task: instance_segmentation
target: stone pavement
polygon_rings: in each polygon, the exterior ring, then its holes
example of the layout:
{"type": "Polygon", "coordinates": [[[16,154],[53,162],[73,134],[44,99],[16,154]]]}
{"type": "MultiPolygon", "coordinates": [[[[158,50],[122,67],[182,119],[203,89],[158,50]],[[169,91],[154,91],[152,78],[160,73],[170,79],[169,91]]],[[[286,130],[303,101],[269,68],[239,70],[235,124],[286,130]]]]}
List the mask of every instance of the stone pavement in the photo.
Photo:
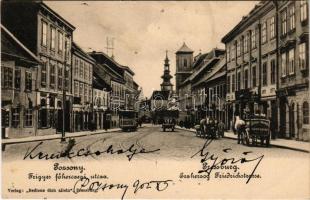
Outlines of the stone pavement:
{"type": "MultiPolygon", "coordinates": [[[[22,138],[18,138],[2,139],[2,144],[10,144],[21,143],[38,141],[47,140],[59,139],[61,138],[61,134],[54,134],[50,135],[34,136],[22,138]]],[[[122,130],[119,128],[116,128],[112,129],[108,129],[107,131],[103,130],[90,131],[72,132],[66,132],[65,138],[80,137],[89,135],[93,135],[98,134],[107,133],[119,131],[122,130]]]]}
{"type": "MultiPolygon", "coordinates": [[[[278,138],[276,139],[271,139],[270,144],[271,142],[271,146],[275,146],[276,147],[290,149],[305,152],[310,153],[310,142],[301,141],[297,141],[293,139],[286,139],[278,138]]],[[[224,137],[237,140],[237,135],[236,135],[231,131],[227,131],[224,133],[224,137]]],[[[183,130],[189,131],[195,133],[196,133],[196,130],[194,129],[188,129],[177,126],[176,128],[183,130]]]]}

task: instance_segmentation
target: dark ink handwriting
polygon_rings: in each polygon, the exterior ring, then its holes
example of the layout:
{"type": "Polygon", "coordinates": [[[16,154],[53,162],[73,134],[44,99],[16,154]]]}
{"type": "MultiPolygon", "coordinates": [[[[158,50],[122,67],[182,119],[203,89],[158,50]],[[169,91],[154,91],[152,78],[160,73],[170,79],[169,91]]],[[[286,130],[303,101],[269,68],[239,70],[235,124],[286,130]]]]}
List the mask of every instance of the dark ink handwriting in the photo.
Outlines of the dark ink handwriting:
{"type": "Polygon", "coordinates": [[[59,152],[48,154],[50,153],[45,153],[41,151],[39,151],[39,147],[43,145],[43,141],[42,141],[32,148],[28,148],[27,151],[24,156],[23,160],[30,159],[48,160],[64,158],[65,157],[70,159],[76,157],[98,156],[102,155],[103,154],[111,154],[109,155],[118,154],[125,154],[129,161],[131,161],[134,156],[140,154],[144,154],[153,153],[159,151],[160,151],[160,149],[150,150],[146,150],[145,148],[141,147],[136,147],[134,143],[130,147],[123,149],[118,148],[116,149],[113,145],[109,145],[106,149],[93,151],[88,148],[81,148],[75,151],[73,149],[74,144],[70,149],[70,150],[67,149],[63,152],[59,152]]]}
{"type": "MultiPolygon", "coordinates": [[[[233,165],[234,164],[242,164],[257,161],[257,162],[250,175],[246,183],[247,185],[251,179],[258,166],[262,160],[264,156],[264,155],[251,159],[250,159],[243,157],[237,159],[232,157],[233,158],[225,158],[220,160],[218,157],[208,151],[207,152],[207,147],[211,144],[212,140],[213,139],[207,139],[202,148],[197,152],[193,155],[190,157],[192,158],[199,154],[200,158],[201,156],[202,158],[200,162],[204,165],[204,169],[198,171],[198,173],[202,173],[205,172],[209,175],[211,174],[212,170],[218,166],[223,166],[229,164],[233,165]],[[211,164],[210,164],[206,162],[211,161],[211,164]]],[[[227,153],[233,149],[230,148],[227,148],[223,149],[223,152],[227,153]]],[[[243,152],[244,155],[247,155],[253,153],[250,151],[246,151],[248,152],[243,152]]]]}

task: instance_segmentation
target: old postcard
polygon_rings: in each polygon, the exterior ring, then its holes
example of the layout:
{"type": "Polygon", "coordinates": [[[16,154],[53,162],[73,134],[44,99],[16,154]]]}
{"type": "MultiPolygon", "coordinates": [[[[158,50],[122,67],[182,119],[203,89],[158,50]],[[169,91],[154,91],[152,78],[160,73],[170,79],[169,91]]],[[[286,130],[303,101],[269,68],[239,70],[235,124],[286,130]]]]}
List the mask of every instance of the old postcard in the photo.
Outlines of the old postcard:
{"type": "Polygon", "coordinates": [[[310,181],[309,62],[309,1],[1,1],[1,137],[2,159],[1,170],[2,178],[1,197],[5,199],[249,199],[310,199],[310,181]]]}

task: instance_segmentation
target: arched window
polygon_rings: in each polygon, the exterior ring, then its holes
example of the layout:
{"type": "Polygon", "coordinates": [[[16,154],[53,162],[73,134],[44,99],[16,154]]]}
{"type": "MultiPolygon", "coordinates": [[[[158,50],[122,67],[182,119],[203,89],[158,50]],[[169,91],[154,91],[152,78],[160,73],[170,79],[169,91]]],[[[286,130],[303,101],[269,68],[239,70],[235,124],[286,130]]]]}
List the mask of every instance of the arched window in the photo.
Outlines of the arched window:
{"type": "Polygon", "coordinates": [[[187,68],[187,59],[183,59],[185,60],[183,62],[185,63],[183,63],[185,68],[186,66],[187,68]]]}
{"type": "Polygon", "coordinates": [[[309,103],[308,102],[304,102],[303,105],[303,124],[309,124],[309,103]]]}

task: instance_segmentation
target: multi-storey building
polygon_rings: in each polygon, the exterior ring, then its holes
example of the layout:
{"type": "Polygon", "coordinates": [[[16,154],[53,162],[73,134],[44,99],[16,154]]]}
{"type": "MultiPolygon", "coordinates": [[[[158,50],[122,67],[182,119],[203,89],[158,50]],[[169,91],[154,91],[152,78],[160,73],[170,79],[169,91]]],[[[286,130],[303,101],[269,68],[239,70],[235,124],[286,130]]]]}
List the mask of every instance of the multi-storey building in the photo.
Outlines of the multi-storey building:
{"type": "Polygon", "coordinates": [[[73,33],[75,27],[54,11],[42,2],[11,2],[5,1],[1,3],[2,23],[32,52],[44,63],[39,67],[37,80],[38,92],[36,102],[38,106],[38,134],[51,134],[55,133],[55,127],[58,131],[62,130],[62,113],[63,103],[65,106],[65,130],[69,132],[72,123],[71,116],[72,93],[71,86],[71,46],[73,33]],[[66,95],[63,99],[64,88],[66,91],[66,95]]]}
{"type": "Polygon", "coordinates": [[[295,138],[301,140],[310,140],[309,109],[309,28],[308,1],[277,1],[278,19],[278,28],[279,32],[278,36],[279,42],[278,50],[279,54],[279,89],[277,93],[279,100],[279,127],[281,136],[289,138],[295,138]]]}
{"type": "MultiPolygon", "coordinates": [[[[309,140],[309,108],[308,103],[309,95],[308,91],[309,87],[308,59],[307,55],[308,51],[308,5],[307,1],[262,1],[227,34],[223,37],[222,42],[226,44],[227,57],[226,55],[227,67],[227,113],[233,113],[236,111],[243,113],[244,109],[248,110],[252,113],[260,112],[271,120],[272,125],[276,128],[272,133],[272,138],[283,137],[309,140]]],[[[231,122],[234,116],[229,116],[231,122]]]]}
{"type": "MultiPolygon", "coordinates": [[[[225,51],[221,49],[214,48],[210,52],[202,54],[200,53],[194,57],[193,61],[188,57],[192,58],[192,53],[190,57],[188,53],[185,54],[187,59],[186,59],[185,63],[189,62],[191,64],[188,68],[191,70],[185,73],[187,77],[180,83],[177,82],[178,86],[178,95],[180,109],[182,110],[180,113],[180,120],[183,121],[190,116],[191,120],[195,123],[206,117],[207,112],[208,108],[206,102],[206,82],[209,74],[214,67],[223,56],[225,51]]],[[[177,72],[178,70],[178,66],[182,68],[184,63],[180,62],[180,57],[177,66],[177,72]]],[[[180,53],[181,52],[177,53],[177,58],[180,53]]],[[[179,70],[179,72],[183,70],[179,70]]],[[[181,73],[183,76],[185,75],[181,73]]]]}
{"type": "Polygon", "coordinates": [[[108,73],[111,78],[110,79],[109,83],[112,89],[110,96],[110,103],[112,114],[112,127],[118,127],[118,110],[123,109],[134,109],[134,105],[135,101],[136,91],[134,87],[134,83],[133,79],[134,73],[128,66],[124,66],[119,64],[112,58],[102,52],[96,52],[94,51],[88,54],[93,57],[96,61],[98,65],[108,73]]]}
{"type": "Polygon", "coordinates": [[[92,109],[93,117],[93,122],[95,126],[94,128],[97,129],[107,129],[111,127],[112,125],[112,121],[110,109],[110,93],[112,89],[109,83],[110,83],[112,78],[110,76],[108,71],[103,67],[99,65],[95,65],[94,67],[93,76],[93,101],[92,105],[93,105],[92,109]]]}
{"type": "MultiPolygon", "coordinates": [[[[227,34],[223,37],[222,41],[226,46],[227,78],[227,94],[226,99],[228,103],[226,107],[227,109],[227,113],[233,113],[237,112],[243,114],[245,109],[250,110],[251,113],[259,112],[264,114],[268,117],[273,119],[275,124],[278,117],[276,95],[277,65],[277,46],[276,11],[274,3],[266,1],[267,2],[261,2],[246,16],[227,34]]],[[[232,125],[233,119],[233,115],[229,115],[228,118],[232,125]]]]}
{"type": "Polygon", "coordinates": [[[72,109],[73,123],[72,127],[74,132],[77,131],[88,130],[91,128],[89,127],[92,117],[91,109],[92,99],[92,93],[93,71],[93,67],[96,61],[85,52],[74,42],[72,44],[72,82],[73,104],[72,109]]]}
{"type": "Polygon", "coordinates": [[[38,67],[42,62],[8,30],[3,26],[1,24],[1,98],[2,138],[12,138],[32,136],[36,136],[37,124],[36,122],[38,113],[36,101],[37,97],[36,88],[36,82],[38,67]]]}
{"type": "Polygon", "coordinates": [[[204,81],[205,85],[206,94],[206,98],[207,116],[217,120],[221,121],[227,125],[227,114],[229,113],[226,113],[224,108],[226,101],[226,62],[225,55],[222,54],[214,59],[215,61],[211,68],[208,70],[210,71],[206,76],[206,80],[204,81]]]}

